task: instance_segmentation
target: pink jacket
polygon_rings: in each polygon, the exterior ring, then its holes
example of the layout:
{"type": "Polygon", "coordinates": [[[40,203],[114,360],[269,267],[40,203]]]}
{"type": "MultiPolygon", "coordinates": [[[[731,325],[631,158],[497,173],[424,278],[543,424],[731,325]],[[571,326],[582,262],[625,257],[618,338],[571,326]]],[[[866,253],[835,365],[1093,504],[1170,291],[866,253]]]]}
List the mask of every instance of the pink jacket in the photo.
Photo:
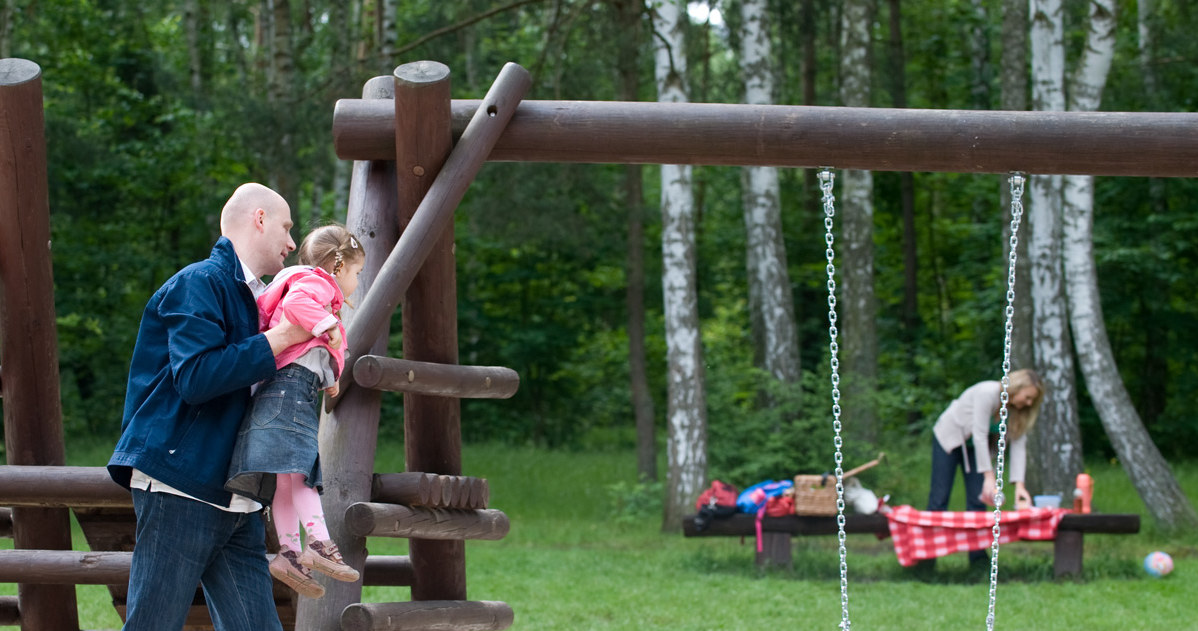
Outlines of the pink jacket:
{"type": "Polygon", "coordinates": [[[285,366],[316,346],[322,346],[330,352],[335,364],[335,374],[339,377],[344,367],[345,327],[335,315],[344,302],[344,297],[334,278],[322,268],[298,265],[286,268],[276,275],[261,296],[257,299],[261,330],[264,331],[278,324],[285,314],[289,321],[312,333],[314,337],[305,342],[288,347],[276,357],[276,368],[285,366]],[[328,346],[329,338],[326,332],[334,326],[338,327],[344,344],[335,349],[328,346]]]}

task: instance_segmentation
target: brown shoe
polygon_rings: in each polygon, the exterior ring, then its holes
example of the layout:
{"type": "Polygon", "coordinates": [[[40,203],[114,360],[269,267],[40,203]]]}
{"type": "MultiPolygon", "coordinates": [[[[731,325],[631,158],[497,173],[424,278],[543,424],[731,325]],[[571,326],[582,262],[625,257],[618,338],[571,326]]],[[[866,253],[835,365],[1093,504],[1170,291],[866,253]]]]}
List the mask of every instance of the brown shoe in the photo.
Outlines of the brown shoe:
{"type": "Polygon", "coordinates": [[[314,599],[320,598],[325,594],[325,590],[312,576],[310,571],[300,563],[299,554],[293,550],[285,549],[279,552],[269,564],[269,570],[271,575],[303,596],[314,599]]]}
{"type": "Polygon", "coordinates": [[[345,563],[335,543],[330,540],[322,541],[309,541],[306,549],[298,561],[305,567],[322,573],[336,580],[344,582],[356,582],[359,578],[359,572],[345,563]]]}

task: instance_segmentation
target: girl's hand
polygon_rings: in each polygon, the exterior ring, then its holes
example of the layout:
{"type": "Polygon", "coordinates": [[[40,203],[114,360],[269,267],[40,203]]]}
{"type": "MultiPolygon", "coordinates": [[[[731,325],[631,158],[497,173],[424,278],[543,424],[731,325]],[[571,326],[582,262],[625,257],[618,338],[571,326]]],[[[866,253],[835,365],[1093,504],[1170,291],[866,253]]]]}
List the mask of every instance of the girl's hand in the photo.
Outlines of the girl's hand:
{"type": "Polygon", "coordinates": [[[335,382],[332,386],[325,388],[325,392],[327,393],[329,397],[336,398],[339,392],[339,384],[335,382]]]}
{"type": "Polygon", "coordinates": [[[329,339],[329,346],[334,349],[338,348],[342,345],[343,339],[338,326],[330,329],[328,333],[329,339]]]}
{"type": "Polygon", "coordinates": [[[1016,489],[1015,494],[1016,509],[1020,510],[1032,507],[1032,499],[1023,482],[1016,482],[1015,485],[1016,489]]]}
{"type": "Polygon", "coordinates": [[[978,499],[988,506],[994,506],[995,502],[996,484],[993,469],[984,473],[984,478],[983,487],[978,499]]]}

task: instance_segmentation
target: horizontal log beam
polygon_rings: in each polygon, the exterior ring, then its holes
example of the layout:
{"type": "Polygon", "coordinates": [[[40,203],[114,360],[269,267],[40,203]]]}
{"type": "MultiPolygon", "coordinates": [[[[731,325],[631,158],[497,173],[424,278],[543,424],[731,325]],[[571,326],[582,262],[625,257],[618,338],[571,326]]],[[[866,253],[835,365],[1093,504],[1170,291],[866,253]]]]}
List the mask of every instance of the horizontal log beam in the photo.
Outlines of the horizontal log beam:
{"type": "MultiPolygon", "coordinates": [[[[56,550],[0,550],[0,583],[87,585],[127,585],[131,566],[132,552],[111,552],[56,550]]],[[[399,586],[412,586],[414,579],[413,569],[409,556],[373,556],[367,558],[363,579],[364,585],[399,586]]]]}
{"type": "Polygon", "coordinates": [[[485,479],[463,476],[453,476],[414,472],[377,474],[373,477],[371,498],[374,502],[438,508],[477,509],[485,508],[489,493],[489,485],[485,479]]]}
{"type": "Polygon", "coordinates": [[[19,601],[17,596],[0,596],[0,626],[16,626],[20,625],[19,601]]]}
{"type": "Polygon", "coordinates": [[[105,467],[44,466],[2,465],[0,469],[0,506],[37,507],[132,507],[130,492],[113,482],[105,467]]]}
{"type": "Polygon", "coordinates": [[[345,527],[354,535],[363,537],[370,536],[402,537],[435,540],[500,540],[510,531],[510,520],[501,510],[474,510],[436,509],[391,504],[360,502],[352,505],[346,510],[345,527]]]}
{"type": "Polygon", "coordinates": [[[410,601],[389,603],[360,603],[351,605],[344,610],[341,617],[341,630],[346,631],[385,631],[402,628],[406,631],[429,631],[451,629],[455,631],[499,631],[509,628],[514,620],[514,612],[506,603],[494,601],[410,601]]]}
{"type": "Polygon", "coordinates": [[[520,379],[518,373],[510,368],[487,366],[465,366],[453,364],[443,364],[368,355],[360,358],[354,365],[353,377],[358,385],[378,390],[409,393],[443,397],[505,399],[514,395],[518,388],[520,379]]]}
{"type": "MultiPolygon", "coordinates": [[[[524,100],[487,157],[492,161],[587,163],[692,164],[858,169],[883,171],[1064,174],[1181,177],[1198,177],[1198,113],[986,111],[686,103],[524,100]]],[[[344,98],[335,105],[333,131],[335,149],[340,159],[385,160],[395,156],[395,113],[391,102],[344,98]]],[[[474,100],[453,100],[453,132],[458,135],[480,104],[474,100]]]]}

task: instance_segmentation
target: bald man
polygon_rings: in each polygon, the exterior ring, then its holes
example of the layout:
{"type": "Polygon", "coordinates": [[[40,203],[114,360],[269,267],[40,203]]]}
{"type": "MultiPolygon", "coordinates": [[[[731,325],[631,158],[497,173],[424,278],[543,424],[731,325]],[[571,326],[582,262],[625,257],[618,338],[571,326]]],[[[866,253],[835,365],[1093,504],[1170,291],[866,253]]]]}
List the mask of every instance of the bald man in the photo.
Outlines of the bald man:
{"type": "Polygon", "coordinates": [[[236,189],[220,212],[221,235],[208,258],[183,268],[154,293],[144,311],[131,362],[121,436],[107,467],[113,480],[131,490],[138,523],[128,590],[126,630],[177,630],[184,626],[198,584],[202,587],[216,630],[281,630],[266,561],[265,533],[259,504],[224,490],[224,483],[238,429],[249,402],[251,385],[275,373],[275,355],[311,334],[286,323],[260,334],[256,296],[265,286],[260,277],[277,273],[296,246],[290,235],[292,221],[289,205],[278,193],[260,184],[246,183],[236,189]]]}

